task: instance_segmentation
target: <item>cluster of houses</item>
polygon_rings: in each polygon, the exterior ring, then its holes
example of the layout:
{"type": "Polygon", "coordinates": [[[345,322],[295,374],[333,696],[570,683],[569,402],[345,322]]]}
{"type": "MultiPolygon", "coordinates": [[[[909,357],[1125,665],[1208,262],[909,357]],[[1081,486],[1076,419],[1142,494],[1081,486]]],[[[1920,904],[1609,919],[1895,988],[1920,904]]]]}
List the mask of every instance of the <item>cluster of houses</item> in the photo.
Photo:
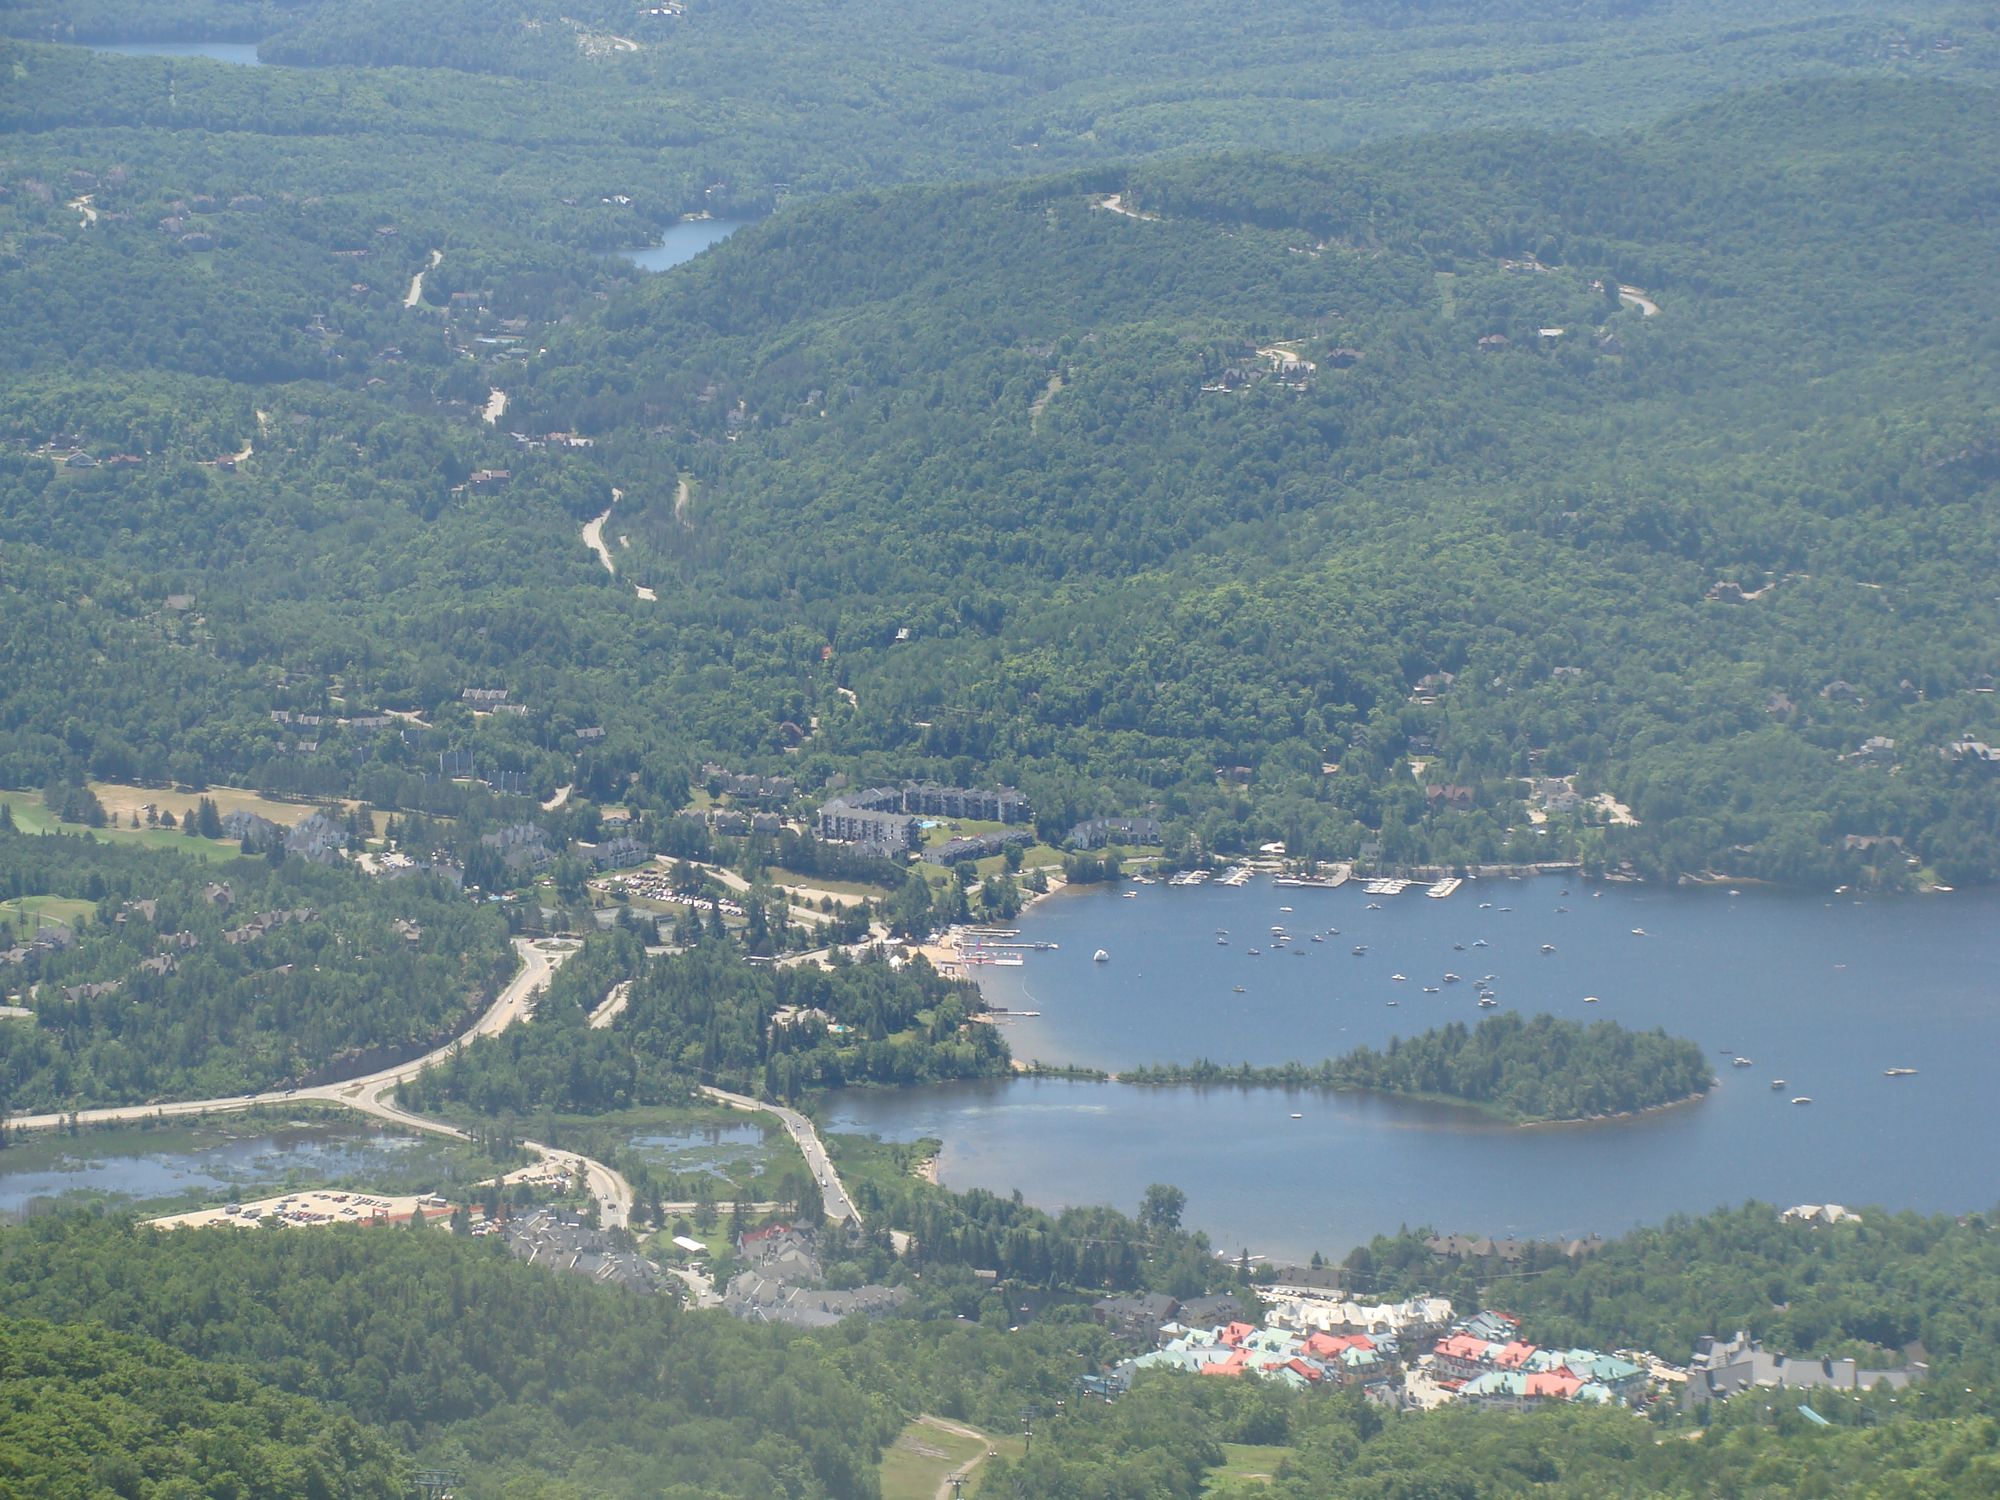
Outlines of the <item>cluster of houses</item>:
{"type": "Polygon", "coordinates": [[[717,795],[725,795],[740,803],[780,806],[791,801],[798,793],[797,781],[788,776],[765,776],[757,774],[731,772],[715,762],[704,762],[700,768],[700,782],[717,795]]]}
{"type": "Polygon", "coordinates": [[[584,1276],[599,1284],[617,1285],[636,1292],[655,1294],[666,1288],[669,1281],[658,1264],[622,1244],[607,1231],[587,1227],[579,1213],[565,1209],[539,1209],[518,1218],[511,1216],[494,1225],[479,1225],[472,1233],[499,1233],[511,1255],[529,1264],[584,1276]]]}
{"type": "Polygon", "coordinates": [[[1489,1309],[1455,1321],[1446,1299],[1425,1296],[1390,1305],[1345,1301],[1328,1276],[1284,1278],[1264,1294],[1264,1314],[1255,1322],[1235,1295],[1179,1302],[1159,1294],[1104,1299],[1092,1311],[1098,1322],[1151,1349],[1115,1364],[1099,1381],[1104,1395],[1118,1395],[1141,1371],[1162,1369],[1206,1376],[1267,1378],[1301,1389],[1358,1389],[1369,1398],[1393,1406],[1430,1407],[1456,1402],[1494,1410],[1527,1411],[1554,1404],[1646,1406],[1660,1400],[1687,1409],[1752,1390],[1905,1388],[1928,1374],[1927,1353],[1910,1346],[1897,1368],[1867,1369],[1852,1359],[1786,1357],[1739,1331],[1732,1340],[1702,1337],[1684,1370],[1643,1352],[1541,1346],[1522,1338],[1519,1318],[1489,1309]]]}
{"type": "Polygon", "coordinates": [[[1648,1366],[1633,1359],[1594,1350],[1544,1348],[1519,1338],[1519,1321],[1503,1313],[1484,1311],[1460,1323],[1432,1346],[1428,1376],[1436,1388],[1477,1406],[1524,1410],[1547,1403],[1638,1404],[1650,1387],[1648,1366]]]}
{"type": "Polygon", "coordinates": [[[1156,1348],[1115,1365],[1107,1378],[1114,1389],[1123,1389],[1141,1370],[1164,1369],[1209,1376],[1266,1378],[1299,1388],[1358,1388],[1372,1399],[1399,1405],[1404,1354],[1451,1318],[1451,1304],[1442,1298],[1419,1298],[1400,1303],[1360,1304],[1342,1299],[1325,1278],[1271,1288],[1262,1323],[1250,1321],[1239,1299],[1232,1295],[1181,1302],[1162,1296],[1108,1299],[1094,1308],[1096,1318],[1129,1336],[1157,1313],[1168,1315],[1156,1325],[1156,1348]]]}
{"type": "Polygon", "coordinates": [[[721,1304],[736,1317],[752,1322],[774,1322],[809,1328],[828,1327],[853,1314],[879,1316],[895,1310],[910,1299],[908,1288],[873,1285],[842,1289],[826,1289],[814,1230],[780,1223],[741,1234],[736,1246],[743,1268],[731,1279],[721,1304]]]}
{"type": "Polygon", "coordinates": [[[239,926],[226,930],[223,934],[224,941],[231,946],[243,946],[280,927],[311,922],[319,914],[310,906],[292,909],[261,912],[250,917],[239,926]]]}

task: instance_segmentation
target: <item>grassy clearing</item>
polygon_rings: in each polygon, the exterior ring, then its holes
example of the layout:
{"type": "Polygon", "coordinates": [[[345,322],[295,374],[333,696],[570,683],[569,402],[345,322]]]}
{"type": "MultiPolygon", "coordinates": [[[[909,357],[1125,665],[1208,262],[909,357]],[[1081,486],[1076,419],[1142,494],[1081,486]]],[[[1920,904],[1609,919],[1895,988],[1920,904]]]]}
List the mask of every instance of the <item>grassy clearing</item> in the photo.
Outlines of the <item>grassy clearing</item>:
{"type": "Polygon", "coordinates": [[[774,883],[784,887],[802,887],[815,892],[824,892],[864,899],[884,899],[892,893],[888,888],[864,882],[840,880],[805,874],[775,865],[766,868],[765,876],[774,883]]]}
{"type": "Polygon", "coordinates": [[[0,902],[0,925],[28,930],[52,922],[75,928],[80,921],[88,919],[95,909],[94,903],[86,900],[45,895],[38,895],[0,902]]]}
{"type": "Polygon", "coordinates": [[[1223,1443],[1224,1464],[1206,1474],[1203,1493],[1205,1497],[1251,1496],[1271,1484],[1280,1465],[1295,1452],[1290,1446],[1223,1443]]]}
{"type": "Polygon", "coordinates": [[[243,810],[289,828],[317,810],[320,804],[274,800],[249,789],[214,786],[197,791],[140,786],[92,780],[88,784],[109,815],[128,825],[135,811],[143,820],[146,806],[172,811],[178,821],[204,798],[214,803],[220,815],[243,810]]]}
{"type": "Polygon", "coordinates": [[[934,1425],[921,1416],[912,1421],[884,1453],[880,1467],[881,1500],[934,1500],[946,1478],[962,1465],[977,1459],[980,1463],[967,1480],[965,1491],[968,1496],[979,1494],[986,1454],[994,1451],[1011,1462],[1020,1460],[1024,1445],[1019,1437],[969,1436],[934,1425]]]}
{"type": "Polygon", "coordinates": [[[233,841],[215,841],[186,836],[177,830],[115,828],[109,827],[93,829],[81,824],[61,823],[49,813],[37,792],[18,792],[0,798],[11,809],[17,828],[28,834],[64,833],[72,835],[88,833],[106,842],[173,851],[217,863],[241,857],[239,845],[233,841]]]}

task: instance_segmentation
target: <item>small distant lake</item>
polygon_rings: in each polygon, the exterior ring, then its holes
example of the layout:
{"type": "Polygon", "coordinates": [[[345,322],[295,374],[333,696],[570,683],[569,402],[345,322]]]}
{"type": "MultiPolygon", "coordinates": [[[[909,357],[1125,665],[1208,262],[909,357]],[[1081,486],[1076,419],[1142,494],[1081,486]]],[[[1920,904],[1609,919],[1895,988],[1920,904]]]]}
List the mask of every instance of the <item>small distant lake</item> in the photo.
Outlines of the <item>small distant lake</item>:
{"type": "Polygon", "coordinates": [[[204,58],[228,64],[247,66],[263,66],[255,43],[203,42],[125,42],[115,43],[89,44],[89,51],[126,56],[151,56],[175,58],[204,58]]]}
{"type": "Polygon", "coordinates": [[[616,252],[619,257],[648,272],[664,271],[687,261],[728,237],[743,226],[743,222],[723,219],[684,220],[667,229],[657,244],[639,249],[616,252]]]}
{"type": "Polygon", "coordinates": [[[1131,1086],[1027,1079],[905,1090],[846,1090],[825,1102],[831,1130],[943,1139],[940,1176],[952,1188],[1018,1189],[1043,1208],[1105,1201],[1133,1211],[1148,1182],[1175,1182],[1189,1193],[1188,1221],[1231,1250],[1336,1255],[1400,1224],[1523,1236],[1606,1234],[1751,1198],[1960,1212],[1989,1210],[2000,1197],[2000,1135],[1987,1128],[1993,1059],[2000,1054],[2000,891],[1908,898],[1591,885],[1553,879],[1473,882],[1439,902],[1416,890],[1371,904],[1357,884],[1337,891],[1279,888],[1261,878],[1240,889],[1097,888],[1038,905],[1019,922],[1024,939],[1059,945],[979,976],[992,1003],[1041,1014],[1005,1025],[1016,1057],[1117,1068],[1158,1061],[1309,1062],[1451,1021],[1476,1023],[1475,982],[1488,974],[1504,1008],[1667,1030],[1700,1043],[1722,1082],[1707,1101],[1637,1119],[1585,1126],[1514,1129],[1462,1111],[1357,1095],[1131,1086]],[[1915,1077],[1884,1078],[1888,1067],[1917,1068],[1915,1077]]]}
{"type": "Polygon", "coordinates": [[[18,1214],[34,1200],[79,1195],[136,1204],[237,1191],[252,1196],[283,1187],[294,1177],[319,1183],[366,1175],[421,1145],[415,1137],[365,1126],[300,1124],[244,1136],[189,1142],[184,1131],[161,1132],[155,1145],[144,1131],[93,1132],[57,1141],[30,1135],[0,1155],[0,1216],[18,1214]]]}

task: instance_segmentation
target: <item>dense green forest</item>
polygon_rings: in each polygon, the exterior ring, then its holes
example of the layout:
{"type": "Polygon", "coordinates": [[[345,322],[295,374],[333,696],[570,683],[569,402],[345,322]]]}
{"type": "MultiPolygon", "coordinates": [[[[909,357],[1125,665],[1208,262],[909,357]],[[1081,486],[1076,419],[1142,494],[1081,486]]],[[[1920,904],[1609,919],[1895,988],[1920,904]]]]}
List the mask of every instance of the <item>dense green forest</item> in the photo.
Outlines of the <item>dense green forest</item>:
{"type": "Polygon", "coordinates": [[[1510,1013],[1491,1016],[1470,1027],[1456,1021],[1406,1039],[1394,1037],[1381,1052],[1366,1046],[1315,1065],[1296,1062],[1273,1067],[1231,1066],[1204,1060],[1182,1065],[1153,1065],[1119,1073],[1128,1083],[1363,1090],[1462,1102],[1517,1123],[1583,1120],[1643,1110],[1701,1097],[1714,1082],[1699,1046],[1657,1030],[1638,1034],[1608,1020],[1589,1025],[1544,1014],[1525,1019],[1510,1013]]]}
{"type": "Polygon", "coordinates": [[[1984,879],[2000,867],[1992,767],[1950,747],[1995,738],[1991,350],[1963,314],[1986,298],[1974,206],[1992,191],[1993,96],[1918,80],[1814,81],[1704,105],[1641,131],[1593,137],[1515,130],[1372,145],[1343,157],[1204,156],[995,187],[914,189],[797,203],[674,275],[638,287],[601,249],[645,237],[616,180],[584,174],[526,99],[490,113],[511,167],[478,171],[465,141],[442,192],[399,197],[354,175],[341,109],[399,121],[382,174],[427,189],[443,169],[413,115],[504,79],[444,69],[417,91],[374,71],[202,68],[26,47],[9,190],[0,201],[0,298],[36,307],[0,395],[0,577],[47,606],[7,617],[0,694],[0,780],[212,778],[444,812],[446,763],[545,798],[565,784],[667,815],[705,755],[798,778],[1011,780],[1058,837],[1074,817],[1157,804],[1176,853],[1285,837],[1296,852],[1414,862],[1577,857],[1665,876],[1711,868],[1784,880],[1984,879]],[[213,123],[178,133],[63,122],[114,117],[136,68],[213,123]],[[615,578],[578,541],[582,522],[608,510],[615,578]],[[327,712],[377,726],[304,735],[272,714],[327,712]],[[490,198],[496,182],[550,204],[547,221],[490,198]],[[471,710],[471,688],[505,688],[519,715],[471,710]],[[509,396],[503,421],[478,420],[490,388],[509,396]]]}
{"type": "Polygon", "coordinates": [[[0,943],[8,989],[21,985],[34,1019],[0,1026],[0,1104],[9,1112],[132,1104],[156,1098],[210,1098],[345,1076],[434,1044],[466,1025],[516,967],[504,919],[427,877],[383,881],[298,858],[195,861],[173,850],[116,845],[81,835],[29,835],[0,820],[0,901],[0,943]],[[36,897],[62,898],[71,921],[52,925],[34,909],[36,897]],[[36,949],[36,936],[60,936],[63,946],[36,949]]]}
{"type": "Polygon", "coordinates": [[[943,979],[922,959],[894,968],[884,959],[780,967],[748,964],[736,944],[711,937],[685,952],[648,960],[637,937],[623,931],[593,941],[553,979],[531,1022],[469,1043],[404,1087],[400,1097],[419,1110],[458,1109],[480,1114],[595,1113],[684,1098],[695,1083],[714,1083],[785,1099],[808,1089],[856,1084],[908,1084],[1004,1074],[1010,1057],[997,1028],[971,1019],[986,1009],[975,985],[943,979]],[[626,1008],[609,1027],[591,1028],[587,1019],[614,983],[636,974],[626,1008]]]}
{"type": "Polygon", "coordinates": [[[402,1456],[391,1442],[327,1407],[264,1387],[244,1370],[189,1358],[154,1340],[110,1333],[93,1324],[54,1324],[9,1318],[0,1321],[0,1484],[10,1494],[45,1497],[121,1496],[139,1500],[228,1495],[247,1500],[292,1500],[307,1495],[332,1500],[398,1500],[407,1494],[402,1456]]]}

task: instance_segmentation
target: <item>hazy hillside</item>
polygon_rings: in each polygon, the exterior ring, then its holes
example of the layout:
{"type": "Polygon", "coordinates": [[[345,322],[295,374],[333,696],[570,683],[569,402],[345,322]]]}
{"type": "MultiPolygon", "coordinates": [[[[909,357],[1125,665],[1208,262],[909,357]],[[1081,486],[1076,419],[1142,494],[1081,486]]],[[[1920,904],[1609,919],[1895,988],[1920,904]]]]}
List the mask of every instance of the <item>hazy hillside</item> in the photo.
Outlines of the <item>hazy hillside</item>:
{"type": "Polygon", "coordinates": [[[1631,804],[1642,823],[1610,845],[1657,866],[1807,874],[1847,835],[1894,834],[1956,874],[1991,868],[1994,798],[1938,752],[1992,720],[1995,531],[1983,217],[1995,197],[1993,96],[1892,85],[1797,86],[1698,111],[1626,140],[1510,135],[1404,142],[1344,160],[1210,159],[1023,187],[934,189],[847,199],[788,214],[559,336],[522,400],[551,421],[590,429],[626,475],[669,454],[696,477],[691,512],[620,510],[667,609],[750,611],[825,639],[857,707],[824,693],[813,754],[987,764],[1083,811],[1153,795],[1222,833],[1243,800],[1214,790],[1216,766],[1246,766],[1258,824],[1332,854],[1381,825],[1392,854],[1497,852],[1521,817],[1517,777],[1572,775],[1631,804]],[[1421,782],[1474,785],[1478,809],[1426,812],[1421,782]],[[1317,368],[1281,374],[1273,342],[1317,368]]]}

